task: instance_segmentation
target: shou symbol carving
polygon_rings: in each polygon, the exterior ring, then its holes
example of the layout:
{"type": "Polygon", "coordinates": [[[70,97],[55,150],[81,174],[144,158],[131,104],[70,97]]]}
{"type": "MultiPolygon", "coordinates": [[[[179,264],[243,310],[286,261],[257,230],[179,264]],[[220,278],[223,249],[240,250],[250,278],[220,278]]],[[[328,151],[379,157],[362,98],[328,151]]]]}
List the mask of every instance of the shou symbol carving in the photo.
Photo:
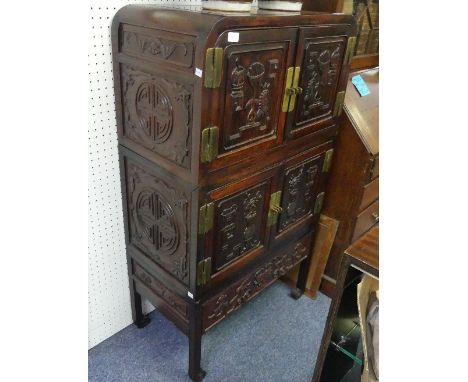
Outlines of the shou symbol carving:
{"type": "Polygon", "coordinates": [[[218,269],[225,264],[238,257],[257,247],[261,244],[261,228],[262,210],[266,186],[264,182],[256,187],[223,200],[217,205],[219,228],[217,238],[215,266],[218,269]]]}
{"type": "Polygon", "coordinates": [[[124,132],[127,137],[149,149],[186,168],[190,168],[190,159],[192,112],[192,87],[157,77],[140,71],[126,65],[122,65],[122,78],[124,114],[124,132]]]}
{"type": "Polygon", "coordinates": [[[176,250],[179,242],[179,233],[174,220],[174,215],[171,207],[166,200],[154,190],[148,189],[144,189],[138,194],[136,202],[136,223],[138,235],[138,239],[143,240],[148,240],[149,244],[154,245],[156,251],[161,255],[170,255],[176,250]]]}
{"type": "Polygon", "coordinates": [[[152,140],[156,143],[162,143],[167,140],[172,131],[173,125],[173,111],[169,98],[161,87],[154,83],[148,82],[143,82],[138,88],[136,94],[136,109],[140,122],[141,127],[152,140]]]}
{"type": "Polygon", "coordinates": [[[302,81],[302,86],[304,90],[302,97],[300,97],[301,103],[299,110],[301,120],[306,120],[321,116],[330,111],[332,105],[334,92],[337,82],[342,53],[342,43],[328,43],[318,44],[310,43],[307,47],[304,60],[305,66],[304,75],[302,81]]]}
{"type": "Polygon", "coordinates": [[[164,182],[135,165],[130,163],[127,167],[127,179],[129,211],[130,242],[146,255],[185,283],[188,277],[187,256],[188,229],[186,225],[187,218],[188,200],[182,192],[172,188],[164,182]]]}
{"type": "Polygon", "coordinates": [[[307,248],[302,242],[298,242],[291,253],[279,255],[273,258],[271,262],[262,267],[238,284],[228,290],[227,292],[223,293],[207,305],[207,311],[204,322],[204,327],[208,328],[229,314],[238,309],[270,283],[283,276],[299,262],[307,256],[307,248]]]}
{"type": "Polygon", "coordinates": [[[313,159],[291,168],[286,171],[285,181],[282,200],[282,206],[283,210],[280,216],[279,225],[279,229],[282,230],[286,228],[291,224],[299,220],[312,212],[314,202],[313,197],[316,191],[316,181],[319,170],[319,159],[313,159]]]}

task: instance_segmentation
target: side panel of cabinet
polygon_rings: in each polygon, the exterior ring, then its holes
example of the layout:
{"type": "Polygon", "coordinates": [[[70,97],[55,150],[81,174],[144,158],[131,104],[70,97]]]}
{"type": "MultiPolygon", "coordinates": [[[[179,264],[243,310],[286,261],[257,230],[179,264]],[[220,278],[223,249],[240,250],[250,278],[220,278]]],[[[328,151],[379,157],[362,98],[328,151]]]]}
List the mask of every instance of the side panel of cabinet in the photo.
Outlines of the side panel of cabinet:
{"type": "Polygon", "coordinates": [[[191,111],[191,104],[193,89],[192,85],[162,77],[156,74],[141,70],[135,66],[122,64],[120,68],[123,87],[122,92],[123,118],[123,136],[144,148],[151,151],[180,166],[190,170],[191,124],[192,120],[191,111]]]}
{"type": "Polygon", "coordinates": [[[297,97],[294,110],[288,113],[286,127],[286,136],[291,139],[312,133],[333,123],[333,112],[340,85],[343,67],[343,62],[346,52],[348,28],[339,26],[331,26],[329,27],[314,27],[300,28],[296,61],[296,66],[300,67],[299,86],[302,91],[297,97]]]}
{"type": "Polygon", "coordinates": [[[218,148],[217,157],[209,165],[210,169],[220,168],[241,160],[253,150],[264,150],[282,143],[285,115],[282,111],[281,105],[287,68],[293,64],[297,28],[285,28],[266,30],[242,30],[234,32],[224,32],[218,39],[216,46],[222,49],[222,69],[220,86],[212,89],[204,89],[207,101],[204,106],[206,110],[203,127],[215,126],[219,128],[218,148]],[[234,43],[228,41],[229,33],[238,33],[238,42],[234,43]]]}
{"type": "Polygon", "coordinates": [[[193,136],[193,130],[199,125],[194,121],[198,115],[195,110],[199,97],[196,88],[196,81],[193,76],[196,48],[196,36],[121,23],[113,26],[112,34],[114,83],[119,143],[187,181],[196,177],[195,170],[199,162],[191,156],[198,155],[195,145],[198,138],[193,136]]]}
{"type": "Polygon", "coordinates": [[[221,274],[229,273],[238,267],[242,267],[266,252],[269,247],[270,233],[270,228],[267,221],[268,217],[270,198],[277,186],[277,180],[278,168],[274,168],[225,187],[211,191],[206,194],[206,201],[213,204],[212,221],[212,226],[204,236],[204,258],[211,258],[211,279],[226,277],[221,274]]]}
{"type": "Polygon", "coordinates": [[[162,174],[160,170],[141,157],[131,154],[131,156],[123,155],[124,184],[125,190],[127,225],[127,250],[145,260],[152,269],[159,273],[163,273],[179,281],[186,287],[189,283],[189,247],[191,243],[191,206],[192,202],[190,190],[182,185],[176,180],[162,174]]]}

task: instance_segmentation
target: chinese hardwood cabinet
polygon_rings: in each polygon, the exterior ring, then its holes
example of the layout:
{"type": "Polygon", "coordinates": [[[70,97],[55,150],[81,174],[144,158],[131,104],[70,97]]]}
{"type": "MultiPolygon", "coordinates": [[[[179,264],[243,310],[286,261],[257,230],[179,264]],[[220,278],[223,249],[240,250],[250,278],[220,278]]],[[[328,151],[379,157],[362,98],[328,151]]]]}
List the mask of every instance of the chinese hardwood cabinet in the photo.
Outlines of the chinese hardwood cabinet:
{"type": "Polygon", "coordinates": [[[146,6],[128,6],[121,9],[113,19],[112,36],[116,106],[124,213],[133,318],[138,327],[144,327],[148,321],[141,309],[142,296],[153,303],[189,337],[189,376],[197,382],[206,374],[200,367],[201,335],[302,261],[300,276],[292,295],[297,299],[304,291],[315,229],[323,202],[326,176],[330,165],[337,128],[336,121],[341,112],[356,25],[350,16],[313,13],[279,13],[264,11],[248,14],[225,14],[210,12],[193,12],[146,6]]]}

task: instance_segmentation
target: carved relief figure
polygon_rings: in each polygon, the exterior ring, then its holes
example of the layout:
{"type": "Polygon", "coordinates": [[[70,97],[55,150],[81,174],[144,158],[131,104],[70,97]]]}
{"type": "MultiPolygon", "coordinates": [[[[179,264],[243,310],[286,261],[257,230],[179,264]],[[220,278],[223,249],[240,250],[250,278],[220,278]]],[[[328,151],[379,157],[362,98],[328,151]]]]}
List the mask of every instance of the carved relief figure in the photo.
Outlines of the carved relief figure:
{"type": "Polygon", "coordinates": [[[244,66],[240,64],[239,57],[235,57],[234,64],[230,77],[231,94],[234,116],[236,123],[235,128],[227,138],[231,141],[239,140],[242,136],[243,132],[257,129],[258,133],[266,130],[271,119],[272,88],[274,83],[279,66],[277,59],[269,59],[267,69],[263,62],[253,60],[244,66]]]}
{"type": "Polygon", "coordinates": [[[300,99],[300,106],[299,111],[301,120],[306,120],[323,115],[331,110],[332,96],[337,83],[340,62],[342,51],[342,47],[341,43],[329,43],[319,44],[309,43],[306,49],[304,64],[305,68],[302,83],[304,90],[303,96],[300,99]]]}
{"type": "Polygon", "coordinates": [[[240,308],[244,303],[248,301],[260,291],[265,286],[278,278],[283,276],[299,262],[307,256],[307,248],[302,242],[298,242],[291,252],[282,254],[274,257],[271,261],[246,278],[236,286],[236,285],[222,294],[215,300],[209,303],[206,308],[206,320],[204,324],[205,327],[210,327],[218,321],[232,312],[240,308]]]}
{"type": "Polygon", "coordinates": [[[215,267],[218,269],[234,259],[261,245],[262,233],[261,227],[264,196],[267,184],[263,183],[254,188],[234,195],[228,198],[221,200],[216,208],[218,216],[217,220],[219,225],[217,232],[215,267]]]}
{"type": "Polygon", "coordinates": [[[128,54],[139,56],[152,60],[168,61],[170,63],[184,67],[191,67],[193,61],[194,43],[188,41],[194,38],[184,35],[160,31],[150,31],[134,26],[124,25],[122,43],[122,51],[128,54]]]}
{"type": "Polygon", "coordinates": [[[299,189],[299,184],[303,174],[303,167],[298,169],[296,174],[291,175],[288,182],[289,200],[286,210],[287,215],[290,217],[295,215],[297,210],[297,201],[296,199],[298,195],[299,189]]]}
{"type": "Polygon", "coordinates": [[[312,192],[314,189],[315,181],[317,177],[318,169],[318,165],[314,165],[309,167],[306,171],[306,176],[305,191],[304,196],[305,204],[311,207],[312,209],[312,192]]]}
{"type": "Polygon", "coordinates": [[[244,106],[244,90],[243,90],[245,82],[245,68],[239,64],[237,59],[236,61],[236,65],[234,69],[231,74],[231,96],[234,100],[234,110],[237,111],[243,110],[244,106]]]}
{"type": "Polygon", "coordinates": [[[223,256],[229,261],[234,257],[239,255],[240,246],[235,244],[235,232],[236,228],[235,219],[238,207],[236,203],[222,210],[221,214],[223,221],[223,227],[221,230],[222,234],[222,242],[221,251],[223,256]]]}
{"type": "Polygon", "coordinates": [[[257,230],[259,228],[255,226],[257,214],[261,211],[258,211],[263,198],[263,194],[259,190],[254,193],[247,192],[243,203],[244,209],[244,218],[246,223],[243,234],[244,238],[243,252],[247,251],[256,247],[260,244],[259,238],[254,235],[257,230]]]}
{"type": "Polygon", "coordinates": [[[313,208],[313,197],[316,190],[315,183],[318,173],[318,168],[319,159],[316,158],[291,168],[286,171],[286,178],[283,191],[282,202],[283,211],[280,216],[279,225],[279,229],[283,230],[293,223],[296,222],[312,212],[313,208]]]}

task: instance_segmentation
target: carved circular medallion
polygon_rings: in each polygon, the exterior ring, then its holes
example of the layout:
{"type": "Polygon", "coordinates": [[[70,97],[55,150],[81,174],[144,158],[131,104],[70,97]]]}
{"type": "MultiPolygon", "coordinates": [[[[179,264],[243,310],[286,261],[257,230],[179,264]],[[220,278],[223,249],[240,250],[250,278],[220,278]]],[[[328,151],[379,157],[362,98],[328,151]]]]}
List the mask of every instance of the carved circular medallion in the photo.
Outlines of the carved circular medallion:
{"type": "Polygon", "coordinates": [[[171,255],[176,251],[179,244],[179,230],[175,219],[173,210],[169,203],[159,194],[153,190],[147,189],[140,192],[137,197],[135,208],[135,219],[137,235],[143,240],[147,241],[150,245],[154,245],[157,255],[171,255]]]}
{"type": "Polygon", "coordinates": [[[153,82],[143,82],[137,89],[135,102],[136,110],[140,125],[143,130],[155,143],[163,143],[168,139],[172,131],[173,125],[173,111],[170,99],[162,88],[153,82]]]}
{"type": "Polygon", "coordinates": [[[256,80],[261,78],[264,74],[265,73],[265,69],[264,65],[260,62],[253,62],[249,67],[247,73],[248,77],[252,80],[256,80]]]}

